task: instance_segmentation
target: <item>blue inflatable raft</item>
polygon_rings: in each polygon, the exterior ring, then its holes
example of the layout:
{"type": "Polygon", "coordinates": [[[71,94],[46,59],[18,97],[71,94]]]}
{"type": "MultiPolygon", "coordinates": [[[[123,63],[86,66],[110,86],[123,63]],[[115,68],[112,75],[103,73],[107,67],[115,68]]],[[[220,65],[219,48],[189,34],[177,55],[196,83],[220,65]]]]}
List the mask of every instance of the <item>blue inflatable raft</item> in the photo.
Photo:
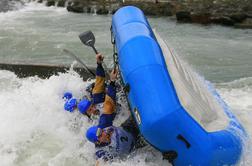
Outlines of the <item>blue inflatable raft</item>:
{"type": "Polygon", "coordinates": [[[176,165],[180,166],[187,165],[200,165],[204,166],[213,165],[230,165],[238,163],[243,150],[243,138],[246,138],[246,133],[243,128],[220,97],[212,86],[201,78],[188,67],[169,47],[167,43],[163,41],[159,35],[153,32],[141,9],[131,6],[120,8],[113,16],[112,21],[112,31],[118,56],[118,61],[121,74],[124,83],[129,85],[128,99],[132,113],[143,137],[145,138],[147,142],[160,151],[176,165]]]}

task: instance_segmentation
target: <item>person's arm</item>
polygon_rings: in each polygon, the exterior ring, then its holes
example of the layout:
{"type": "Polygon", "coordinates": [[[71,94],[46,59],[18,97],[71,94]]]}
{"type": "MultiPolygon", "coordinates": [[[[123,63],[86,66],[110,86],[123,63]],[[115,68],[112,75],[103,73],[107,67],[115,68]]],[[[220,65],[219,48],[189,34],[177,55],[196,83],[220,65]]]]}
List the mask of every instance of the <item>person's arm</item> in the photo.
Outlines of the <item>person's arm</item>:
{"type": "Polygon", "coordinates": [[[105,86],[105,73],[104,69],[102,65],[103,57],[101,54],[97,54],[96,57],[97,63],[96,74],[96,78],[94,87],[92,91],[92,96],[94,101],[94,105],[95,104],[103,102],[104,98],[105,86]]]}
{"type": "Polygon", "coordinates": [[[110,83],[108,87],[107,93],[105,97],[104,106],[104,110],[100,117],[98,126],[101,128],[103,128],[107,127],[112,126],[114,118],[115,118],[116,102],[116,91],[115,80],[117,75],[117,71],[115,70],[116,71],[112,71],[110,75],[110,83]]]}
{"type": "Polygon", "coordinates": [[[109,84],[105,98],[104,105],[104,114],[111,114],[115,112],[116,100],[116,89],[115,82],[117,75],[117,71],[115,68],[110,74],[110,84],[109,84]]]}

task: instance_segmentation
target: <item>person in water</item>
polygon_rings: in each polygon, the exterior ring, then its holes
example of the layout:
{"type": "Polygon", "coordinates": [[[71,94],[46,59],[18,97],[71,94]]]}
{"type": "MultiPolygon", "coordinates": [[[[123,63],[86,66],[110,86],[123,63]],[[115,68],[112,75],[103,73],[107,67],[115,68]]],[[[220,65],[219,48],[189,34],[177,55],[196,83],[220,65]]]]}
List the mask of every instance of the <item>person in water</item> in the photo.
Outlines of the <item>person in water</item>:
{"type": "Polygon", "coordinates": [[[100,115],[98,127],[103,128],[110,126],[112,126],[116,113],[115,114],[116,106],[116,88],[115,83],[118,71],[115,68],[110,74],[110,82],[107,88],[107,90],[105,93],[105,72],[103,67],[102,64],[104,58],[101,54],[97,54],[96,57],[97,65],[96,72],[96,76],[94,88],[92,90],[91,99],[84,98],[79,102],[77,104],[77,100],[70,95],[66,93],[64,95],[65,100],[66,98],[66,102],[64,106],[65,110],[72,112],[74,109],[78,109],[80,113],[84,114],[90,118],[94,115],[100,115]]]}
{"type": "Polygon", "coordinates": [[[116,158],[120,159],[125,157],[131,152],[135,149],[140,148],[145,146],[146,144],[141,138],[139,132],[139,131],[132,117],[130,117],[119,127],[112,126],[104,128],[100,128],[99,126],[93,126],[89,128],[86,132],[86,137],[90,142],[94,143],[96,151],[95,155],[96,157],[96,166],[98,166],[100,162],[111,162],[116,158]]]}

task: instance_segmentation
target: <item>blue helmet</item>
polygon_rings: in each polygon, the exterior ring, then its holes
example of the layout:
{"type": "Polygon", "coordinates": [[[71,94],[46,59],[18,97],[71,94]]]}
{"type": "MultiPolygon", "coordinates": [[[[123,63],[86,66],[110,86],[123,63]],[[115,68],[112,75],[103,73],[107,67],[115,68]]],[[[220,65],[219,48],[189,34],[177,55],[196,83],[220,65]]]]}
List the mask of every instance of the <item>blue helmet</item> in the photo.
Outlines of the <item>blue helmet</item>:
{"type": "Polygon", "coordinates": [[[74,110],[77,106],[77,100],[75,98],[71,98],[71,99],[66,101],[64,105],[64,108],[66,111],[73,112],[74,110]]]}
{"type": "Polygon", "coordinates": [[[72,93],[70,92],[65,92],[63,96],[63,99],[67,99],[68,100],[72,98],[72,93]]]}
{"type": "Polygon", "coordinates": [[[84,99],[80,101],[78,105],[78,107],[79,111],[83,114],[85,114],[88,109],[92,103],[90,103],[92,102],[86,99],[84,99]]]}
{"type": "Polygon", "coordinates": [[[101,128],[100,128],[96,126],[93,126],[89,128],[86,132],[86,137],[90,142],[95,143],[98,141],[98,138],[101,133],[101,128]]]}

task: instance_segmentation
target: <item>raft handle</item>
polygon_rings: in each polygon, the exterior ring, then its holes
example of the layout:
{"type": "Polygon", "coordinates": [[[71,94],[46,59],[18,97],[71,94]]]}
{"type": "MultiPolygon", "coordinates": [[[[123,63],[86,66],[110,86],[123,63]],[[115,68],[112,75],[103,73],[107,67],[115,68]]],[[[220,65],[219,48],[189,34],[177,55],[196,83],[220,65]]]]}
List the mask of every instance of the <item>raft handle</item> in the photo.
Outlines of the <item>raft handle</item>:
{"type": "Polygon", "coordinates": [[[177,137],[177,139],[183,141],[186,145],[186,146],[188,150],[191,146],[191,145],[183,136],[179,134],[177,137]]]}

